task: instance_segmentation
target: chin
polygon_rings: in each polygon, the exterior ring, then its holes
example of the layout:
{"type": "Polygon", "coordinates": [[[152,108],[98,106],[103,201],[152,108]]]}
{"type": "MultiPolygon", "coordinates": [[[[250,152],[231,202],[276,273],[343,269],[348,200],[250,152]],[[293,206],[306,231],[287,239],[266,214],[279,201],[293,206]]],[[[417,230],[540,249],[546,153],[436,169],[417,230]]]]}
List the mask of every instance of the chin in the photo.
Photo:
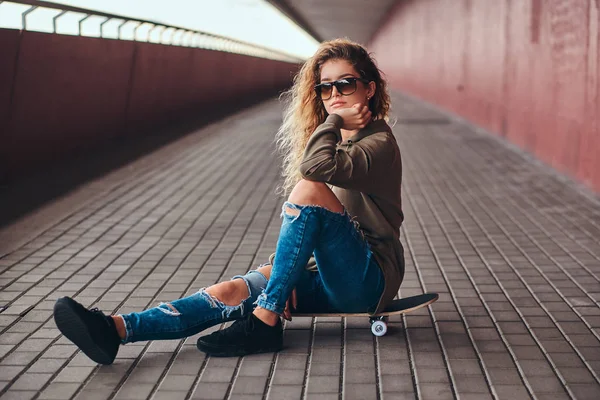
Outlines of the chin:
{"type": "Polygon", "coordinates": [[[339,110],[346,108],[348,108],[348,106],[347,105],[343,105],[341,106],[335,107],[331,107],[327,110],[329,114],[334,113],[339,110]]]}

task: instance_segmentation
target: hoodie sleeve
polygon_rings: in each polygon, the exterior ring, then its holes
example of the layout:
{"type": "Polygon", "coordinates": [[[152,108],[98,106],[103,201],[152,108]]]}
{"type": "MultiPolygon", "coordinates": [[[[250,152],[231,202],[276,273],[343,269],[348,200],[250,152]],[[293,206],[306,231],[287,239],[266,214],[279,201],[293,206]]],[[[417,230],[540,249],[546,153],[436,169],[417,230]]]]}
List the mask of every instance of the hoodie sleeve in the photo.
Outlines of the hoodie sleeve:
{"type": "Polygon", "coordinates": [[[335,114],[331,114],[314,132],[307,144],[300,167],[300,172],[305,179],[327,183],[339,187],[368,193],[374,189],[385,175],[385,170],[392,166],[395,156],[394,147],[387,139],[387,135],[371,135],[355,143],[338,147],[337,143],[341,140],[341,127],[344,119],[335,114]]]}

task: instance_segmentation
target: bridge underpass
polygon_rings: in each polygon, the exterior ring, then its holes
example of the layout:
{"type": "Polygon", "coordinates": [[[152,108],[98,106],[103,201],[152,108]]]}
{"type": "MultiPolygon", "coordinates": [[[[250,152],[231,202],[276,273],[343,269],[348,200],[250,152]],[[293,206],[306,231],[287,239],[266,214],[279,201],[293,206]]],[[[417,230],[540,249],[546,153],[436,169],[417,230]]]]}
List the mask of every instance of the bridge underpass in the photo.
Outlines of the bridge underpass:
{"type": "Polygon", "coordinates": [[[259,265],[274,251],[282,199],[273,194],[279,180],[279,161],[272,142],[281,120],[281,104],[273,97],[211,121],[180,128],[184,133],[149,142],[147,151],[132,156],[125,149],[121,165],[108,157],[112,143],[56,167],[9,182],[2,214],[7,215],[35,193],[35,183],[60,182],[68,170],[101,171],[10,219],[0,230],[0,300],[5,308],[0,314],[0,398],[157,399],[280,399],[319,398],[374,399],[597,398],[599,393],[600,349],[600,204],[596,194],[518,147],[461,118],[394,89],[393,130],[402,151],[404,168],[403,197],[406,220],[401,231],[408,269],[399,296],[407,296],[428,291],[440,292],[440,300],[427,309],[391,320],[388,336],[373,338],[366,319],[358,318],[296,318],[285,326],[285,349],[280,353],[229,359],[207,358],[194,347],[196,339],[128,344],[122,348],[114,365],[101,367],[90,361],[57,331],[51,316],[54,299],[66,295],[109,312],[130,312],[175,299],[259,265]]]}

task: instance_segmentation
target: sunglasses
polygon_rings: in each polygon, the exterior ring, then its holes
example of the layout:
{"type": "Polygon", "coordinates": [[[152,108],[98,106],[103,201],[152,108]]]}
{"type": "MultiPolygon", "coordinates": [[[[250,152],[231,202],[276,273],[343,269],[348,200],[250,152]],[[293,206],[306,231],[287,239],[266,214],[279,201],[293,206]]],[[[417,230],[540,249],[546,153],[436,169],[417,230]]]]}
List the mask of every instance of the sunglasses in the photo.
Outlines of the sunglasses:
{"type": "Polygon", "coordinates": [[[317,84],[314,88],[318,96],[323,100],[328,100],[332,97],[333,87],[335,86],[337,90],[341,95],[346,96],[353,94],[357,89],[357,81],[360,81],[368,85],[369,81],[362,78],[350,77],[347,78],[343,78],[332,82],[328,82],[317,84]]]}

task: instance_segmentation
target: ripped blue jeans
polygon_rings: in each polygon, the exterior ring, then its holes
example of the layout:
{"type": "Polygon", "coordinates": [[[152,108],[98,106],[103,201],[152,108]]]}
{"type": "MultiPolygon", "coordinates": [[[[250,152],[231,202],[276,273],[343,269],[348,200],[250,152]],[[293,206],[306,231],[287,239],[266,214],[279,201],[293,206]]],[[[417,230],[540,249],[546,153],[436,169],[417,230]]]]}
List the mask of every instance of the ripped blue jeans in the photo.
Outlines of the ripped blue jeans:
{"type": "Polygon", "coordinates": [[[296,287],[298,306],[295,311],[300,313],[347,312],[369,312],[375,309],[384,288],[383,274],[373,257],[369,244],[347,212],[336,213],[319,206],[304,206],[285,202],[282,211],[282,223],[270,277],[268,281],[263,274],[255,270],[232,279],[243,279],[247,284],[249,296],[238,305],[229,306],[210,296],[204,289],[190,296],[157,306],[142,312],[122,315],[128,333],[123,343],[150,340],[185,338],[217,324],[241,318],[258,306],[281,314],[292,291],[296,287]],[[311,256],[315,258],[317,268],[313,271],[306,268],[311,256]]]}
{"type": "Polygon", "coordinates": [[[254,270],[243,276],[237,276],[232,279],[242,278],[246,281],[250,295],[237,306],[229,306],[212,297],[203,289],[189,296],[167,303],[162,303],[158,306],[141,312],[137,312],[121,315],[125,323],[126,331],[126,338],[122,340],[122,344],[139,341],[186,338],[217,324],[241,318],[253,310],[256,299],[266,286],[267,280],[263,274],[254,270]]]}

